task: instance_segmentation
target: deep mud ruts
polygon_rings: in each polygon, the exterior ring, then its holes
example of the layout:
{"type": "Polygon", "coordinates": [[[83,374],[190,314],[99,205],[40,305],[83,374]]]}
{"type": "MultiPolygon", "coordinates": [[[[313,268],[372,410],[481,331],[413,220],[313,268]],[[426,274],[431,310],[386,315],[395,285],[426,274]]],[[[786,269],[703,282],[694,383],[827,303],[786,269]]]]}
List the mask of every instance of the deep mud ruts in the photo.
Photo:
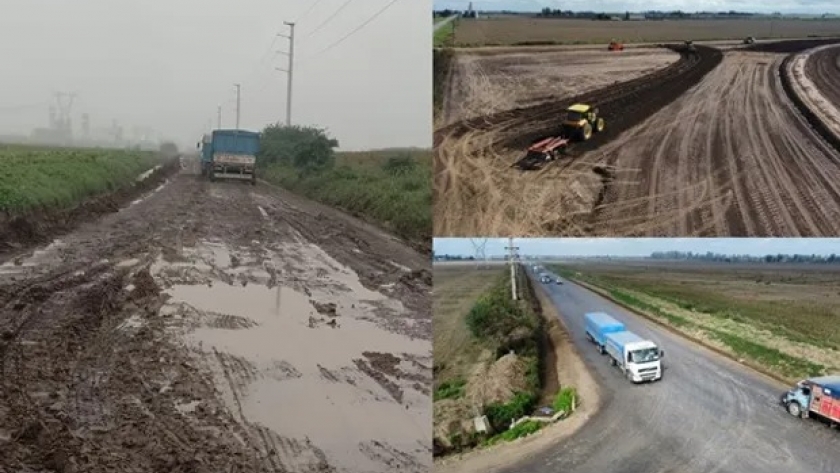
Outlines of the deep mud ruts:
{"type": "MultiPolygon", "coordinates": [[[[431,433],[420,428],[431,415],[431,342],[430,265],[427,256],[344,214],[263,184],[252,186],[236,182],[211,182],[182,173],[131,206],[112,196],[114,203],[75,221],[81,224],[52,244],[0,264],[0,472],[125,473],[167,472],[236,473],[423,473],[431,467],[431,433]]],[[[53,235],[49,219],[35,229],[43,239],[53,235]]]]}

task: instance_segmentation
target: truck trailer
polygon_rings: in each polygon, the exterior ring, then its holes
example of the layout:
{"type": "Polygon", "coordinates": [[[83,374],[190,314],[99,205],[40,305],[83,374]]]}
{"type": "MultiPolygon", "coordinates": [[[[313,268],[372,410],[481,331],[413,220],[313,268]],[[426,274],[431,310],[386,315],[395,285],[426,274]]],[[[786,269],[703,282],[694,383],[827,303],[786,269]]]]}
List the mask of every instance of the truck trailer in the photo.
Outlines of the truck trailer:
{"type": "Polygon", "coordinates": [[[596,344],[598,349],[601,354],[605,353],[606,334],[626,331],[626,329],[624,325],[606,313],[598,312],[594,312],[585,314],[585,327],[587,338],[591,341],[596,344]]]}
{"type": "Polygon", "coordinates": [[[200,143],[201,151],[201,168],[202,176],[206,176],[212,181],[221,178],[240,179],[247,180],[256,185],[256,161],[260,146],[260,133],[243,130],[215,130],[200,143]]]}
{"type": "Polygon", "coordinates": [[[813,416],[827,419],[832,427],[840,423],[840,375],[817,377],[801,381],[792,389],[782,394],[780,401],[790,414],[796,417],[805,418],[813,416]]]}
{"type": "Polygon", "coordinates": [[[636,383],[647,381],[656,381],[662,378],[661,358],[665,355],[654,342],[644,339],[634,333],[627,331],[608,333],[605,337],[606,341],[605,345],[607,353],[610,357],[611,364],[618,367],[631,382],[636,383]]]}

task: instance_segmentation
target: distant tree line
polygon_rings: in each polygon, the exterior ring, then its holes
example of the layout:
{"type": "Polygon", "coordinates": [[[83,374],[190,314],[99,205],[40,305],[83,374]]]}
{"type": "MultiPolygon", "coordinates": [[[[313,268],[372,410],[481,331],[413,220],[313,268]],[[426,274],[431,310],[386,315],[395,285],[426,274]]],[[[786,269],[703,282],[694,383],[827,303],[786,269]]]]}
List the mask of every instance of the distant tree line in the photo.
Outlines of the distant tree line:
{"type": "Polygon", "coordinates": [[[667,252],[655,252],[650,255],[650,259],[665,260],[704,261],[732,263],[801,263],[824,264],[835,264],[840,263],[840,258],[836,254],[826,255],[819,255],[779,254],[759,256],[745,255],[729,255],[710,252],[702,253],[672,251],[667,252]]]}

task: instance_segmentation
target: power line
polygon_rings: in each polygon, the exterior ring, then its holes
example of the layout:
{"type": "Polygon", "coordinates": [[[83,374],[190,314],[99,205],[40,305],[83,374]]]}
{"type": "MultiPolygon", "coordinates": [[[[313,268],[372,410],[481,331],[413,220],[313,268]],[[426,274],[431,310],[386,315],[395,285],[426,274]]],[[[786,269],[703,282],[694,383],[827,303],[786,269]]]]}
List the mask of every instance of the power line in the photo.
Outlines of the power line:
{"type": "MultiPolygon", "coordinates": [[[[356,33],[375,20],[379,16],[387,10],[400,0],[391,0],[390,2],[359,26],[335,42],[320,51],[305,59],[304,62],[328,51],[337,46],[354,34],[356,33]]],[[[301,65],[299,61],[297,65],[301,65]]]]}
{"type": "Polygon", "coordinates": [[[346,0],[333,14],[328,17],[312,31],[311,30],[304,39],[308,38],[315,34],[315,33],[321,29],[341,12],[344,8],[350,4],[354,0],[346,0]]]}
{"type": "Polygon", "coordinates": [[[294,23],[298,23],[312,11],[321,1],[322,0],[315,0],[310,6],[294,23]]]}

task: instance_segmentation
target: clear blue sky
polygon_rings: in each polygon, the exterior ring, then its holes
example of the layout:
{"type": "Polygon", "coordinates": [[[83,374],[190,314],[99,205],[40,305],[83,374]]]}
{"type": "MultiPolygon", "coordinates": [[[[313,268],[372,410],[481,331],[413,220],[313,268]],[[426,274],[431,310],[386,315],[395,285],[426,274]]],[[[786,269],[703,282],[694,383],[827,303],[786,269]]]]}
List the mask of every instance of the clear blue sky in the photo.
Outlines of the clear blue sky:
{"type": "MultiPolygon", "coordinates": [[[[689,12],[698,11],[727,11],[731,10],[767,13],[775,12],[813,14],[831,13],[840,14],[840,3],[836,0],[768,0],[763,2],[754,0],[598,0],[529,1],[525,0],[483,0],[472,2],[475,10],[538,11],[545,7],[556,9],[582,11],[614,11],[681,10],[689,12]]],[[[434,0],[435,9],[447,9],[465,10],[470,1],[446,1],[434,0]]]]}
{"type": "MultiPolygon", "coordinates": [[[[840,254],[840,238],[683,238],[552,238],[526,239],[514,239],[514,245],[519,247],[520,255],[593,256],[647,256],[656,251],[711,252],[715,253],[763,256],[769,254],[809,254],[828,255],[833,253],[840,254]]],[[[434,238],[434,249],[437,254],[466,255],[475,255],[475,250],[469,238],[434,238]]],[[[487,239],[486,252],[488,257],[505,254],[508,240],[503,238],[487,239]]],[[[477,244],[485,239],[473,239],[477,244]]]]}

